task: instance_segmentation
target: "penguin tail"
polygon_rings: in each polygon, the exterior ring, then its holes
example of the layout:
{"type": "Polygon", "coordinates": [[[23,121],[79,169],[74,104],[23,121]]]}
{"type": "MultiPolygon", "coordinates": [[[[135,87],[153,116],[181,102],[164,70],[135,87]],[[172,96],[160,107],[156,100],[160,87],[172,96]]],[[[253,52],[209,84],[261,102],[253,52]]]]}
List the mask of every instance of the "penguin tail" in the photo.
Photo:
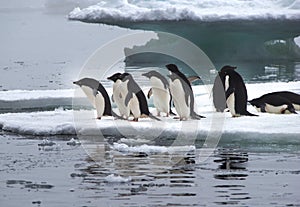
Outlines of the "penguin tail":
{"type": "Polygon", "coordinates": [[[200,120],[202,118],[207,118],[204,116],[200,115],[195,112],[194,111],[191,115],[191,118],[196,120],[200,120]]]}
{"type": "Polygon", "coordinates": [[[246,111],[243,115],[248,116],[256,116],[257,118],[258,115],[250,113],[251,112],[246,111]]]}
{"type": "Polygon", "coordinates": [[[162,120],[158,118],[153,115],[154,114],[149,113],[148,117],[149,115],[149,118],[153,119],[157,121],[161,121],[162,120]]]}
{"type": "Polygon", "coordinates": [[[127,120],[121,116],[120,116],[114,112],[112,110],[111,114],[112,116],[118,119],[125,120],[127,120]]]}
{"type": "Polygon", "coordinates": [[[176,113],[173,112],[172,109],[170,109],[169,114],[175,116],[176,116],[176,113]]]}

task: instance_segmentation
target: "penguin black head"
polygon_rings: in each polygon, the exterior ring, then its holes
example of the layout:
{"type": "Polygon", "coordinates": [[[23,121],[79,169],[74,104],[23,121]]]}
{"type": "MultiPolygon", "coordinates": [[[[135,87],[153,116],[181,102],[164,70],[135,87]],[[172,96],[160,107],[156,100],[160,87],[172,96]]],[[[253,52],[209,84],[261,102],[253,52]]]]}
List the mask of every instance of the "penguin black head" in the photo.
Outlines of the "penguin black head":
{"type": "Polygon", "coordinates": [[[96,80],[91,78],[85,78],[81,79],[77,81],[76,81],[72,83],[81,87],[82,86],[87,86],[94,89],[97,89],[100,83],[98,83],[100,82],[96,80]]]}
{"type": "Polygon", "coordinates": [[[106,78],[109,80],[111,80],[115,82],[118,80],[121,80],[121,75],[123,74],[119,73],[116,73],[111,76],[106,78]]]}
{"type": "Polygon", "coordinates": [[[254,100],[247,101],[253,106],[259,107],[259,103],[258,103],[257,99],[252,99],[254,100]]]}
{"type": "Polygon", "coordinates": [[[167,65],[166,66],[166,67],[169,71],[173,73],[177,73],[180,72],[178,68],[175,64],[169,64],[167,65]]]}
{"type": "Polygon", "coordinates": [[[154,76],[158,77],[161,75],[156,71],[150,71],[146,73],[143,73],[142,76],[144,76],[150,79],[150,78],[154,76]]]}
{"type": "Polygon", "coordinates": [[[132,78],[131,74],[130,74],[126,72],[122,74],[121,73],[120,78],[123,82],[124,81],[131,79],[132,79],[132,78]]]}
{"type": "Polygon", "coordinates": [[[227,65],[223,66],[221,70],[219,71],[223,73],[227,71],[231,71],[236,69],[238,67],[234,66],[227,65]]]}

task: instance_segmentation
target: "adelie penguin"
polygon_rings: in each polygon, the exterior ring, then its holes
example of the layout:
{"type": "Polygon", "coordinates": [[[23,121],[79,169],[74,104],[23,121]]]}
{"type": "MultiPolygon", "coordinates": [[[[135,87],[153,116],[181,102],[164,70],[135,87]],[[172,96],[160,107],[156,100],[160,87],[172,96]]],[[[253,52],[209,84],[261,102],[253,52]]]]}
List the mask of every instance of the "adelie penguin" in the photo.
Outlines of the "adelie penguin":
{"type": "Polygon", "coordinates": [[[180,120],[186,120],[191,117],[193,119],[198,119],[205,118],[206,117],[200,115],[195,112],[194,107],[195,102],[194,101],[194,96],[192,88],[190,82],[186,76],[182,73],[179,71],[178,67],[174,64],[170,64],[166,65],[166,67],[170,72],[171,74],[167,76],[170,78],[170,89],[172,97],[173,97],[175,108],[180,118],[180,120]]]}
{"type": "Polygon", "coordinates": [[[222,80],[224,83],[225,95],[226,103],[229,109],[232,116],[233,117],[238,117],[242,115],[251,116],[257,116],[247,111],[247,97],[248,99],[247,90],[245,84],[240,74],[238,73],[229,66],[224,66],[220,72],[220,76],[222,80]]]}
{"type": "Polygon", "coordinates": [[[112,111],[111,104],[107,92],[103,86],[100,82],[94,79],[90,78],[84,78],[74,82],[73,83],[79,86],[83,91],[91,103],[96,109],[97,113],[97,119],[101,119],[103,115],[104,116],[113,116],[118,118],[122,118],[116,114],[112,111]]]}
{"type": "Polygon", "coordinates": [[[160,116],[161,112],[166,113],[167,117],[171,114],[172,115],[176,115],[172,112],[171,107],[171,102],[172,98],[170,93],[169,84],[166,78],[156,71],[150,71],[141,75],[144,76],[150,79],[151,84],[151,88],[149,91],[148,96],[148,100],[153,93],[153,102],[155,107],[157,111],[158,116],[160,116]]]}
{"type": "Polygon", "coordinates": [[[122,81],[122,74],[120,73],[116,73],[106,79],[111,80],[114,82],[113,85],[113,90],[112,101],[115,102],[119,110],[120,114],[123,118],[128,119],[129,115],[130,115],[130,111],[129,107],[126,107],[125,104],[125,98],[127,93],[127,89],[124,85],[122,81]]]}
{"type": "Polygon", "coordinates": [[[133,121],[138,121],[139,118],[144,116],[149,117],[158,121],[161,121],[150,113],[148,107],[147,101],[145,96],[143,92],[139,86],[135,81],[132,76],[128,73],[123,73],[121,76],[122,84],[126,84],[125,85],[121,87],[125,87],[126,92],[125,101],[125,106],[130,108],[129,109],[132,113],[134,117],[133,121]]]}
{"type": "MultiPolygon", "coordinates": [[[[289,100],[291,99],[294,100],[298,98],[298,102],[300,98],[300,95],[291,92],[283,91],[281,92],[275,92],[266,94],[258,98],[249,101],[250,104],[254,106],[257,110],[259,112],[263,112],[279,114],[285,114],[292,113],[296,114],[295,108],[293,103],[289,100]]],[[[294,105],[297,106],[297,104],[294,105]]]]}
{"type": "Polygon", "coordinates": [[[228,70],[235,70],[236,68],[237,67],[229,66],[224,66],[218,73],[218,74],[215,79],[214,82],[212,90],[213,98],[213,103],[215,108],[217,112],[224,112],[224,111],[227,107],[225,93],[225,71],[228,70]]]}

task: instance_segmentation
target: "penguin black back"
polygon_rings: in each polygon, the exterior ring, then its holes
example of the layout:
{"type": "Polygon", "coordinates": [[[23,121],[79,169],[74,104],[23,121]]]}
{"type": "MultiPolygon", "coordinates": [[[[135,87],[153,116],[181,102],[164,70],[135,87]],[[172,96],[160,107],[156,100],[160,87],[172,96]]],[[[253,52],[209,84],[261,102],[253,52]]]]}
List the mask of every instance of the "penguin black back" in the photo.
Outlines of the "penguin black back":
{"type": "Polygon", "coordinates": [[[80,86],[86,86],[92,89],[93,89],[95,97],[97,94],[97,92],[100,92],[102,95],[105,101],[105,103],[103,115],[106,116],[112,116],[112,110],[111,105],[107,91],[105,89],[102,84],[98,81],[94,79],[90,78],[84,78],[74,82],[73,83],[80,86]]]}
{"type": "Polygon", "coordinates": [[[148,104],[145,96],[142,90],[133,78],[129,73],[124,73],[121,75],[122,81],[130,80],[127,82],[128,93],[125,99],[125,105],[128,105],[128,103],[133,96],[134,93],[139,101],[139,105],[141,113],[146,115],[149,116],[150,114],[148,107],[148,104]]]}

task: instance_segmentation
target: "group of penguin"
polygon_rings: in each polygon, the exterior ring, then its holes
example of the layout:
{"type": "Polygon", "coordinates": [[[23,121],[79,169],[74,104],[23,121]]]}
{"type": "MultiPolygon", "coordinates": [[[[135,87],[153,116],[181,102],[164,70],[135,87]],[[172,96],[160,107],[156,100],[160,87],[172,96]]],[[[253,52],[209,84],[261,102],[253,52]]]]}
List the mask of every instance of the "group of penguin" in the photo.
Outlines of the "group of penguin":
{"type": "MultiPolygon", "coordinates": [[[[132,121],[137,121],[141,118],[149,117],[155,120],[160,121],[161,120],[149,112],[146,96],[130,73],[116,73],[106,79],[113,81],[113,93],[111,99],[116,105],[119,111],[119,115],[113,111],[108,93],[100,82],[92,78],[84,78],[73,83],[79,86],[83,91],[97,111],[97,119],[101,119],[104,116],[112,116],[121,119],[128,120],[133,115],[132,121]]],[[[195,110],[195,102],[193,90],[191,84],[194,80],[201,79],[198,76],[186,77],[178,68],[175,64],[169,64],[165,66],[171,74],[167,75],[169,82],[165,76],[154,70],[141,74],[149,79],[151,83],[151,88],[147,94],[148,100],[153,94],[153,103],[157,111],[157,116],[161,116],[161,113],[165,113],[167,117],[170,115],[176,115],[172,110],[172,105],[174,106],[178,116],[174,117],[182,121],[190,119],[194,119],[199,120],[205,117],[198,114],[195,110]]],[[[219,72],[215,79],[212,91],[213,93],[213,102],[217,112],[224,112],[228,108],[232,116],[236,117],[244,115],[249,116],[257,116],[247,111],[247,106],[248,98],[245,84],[240,74],[235,71],[236,67],[228,66],[224,66],[219,72]]],[[[292,92],[284,91],[265,94],[259,98],[254,99],[248,102],[252,105],[260,112],[279,113],[296,113],[296,110],[300,110],[300,95],[292,92]]]]}

